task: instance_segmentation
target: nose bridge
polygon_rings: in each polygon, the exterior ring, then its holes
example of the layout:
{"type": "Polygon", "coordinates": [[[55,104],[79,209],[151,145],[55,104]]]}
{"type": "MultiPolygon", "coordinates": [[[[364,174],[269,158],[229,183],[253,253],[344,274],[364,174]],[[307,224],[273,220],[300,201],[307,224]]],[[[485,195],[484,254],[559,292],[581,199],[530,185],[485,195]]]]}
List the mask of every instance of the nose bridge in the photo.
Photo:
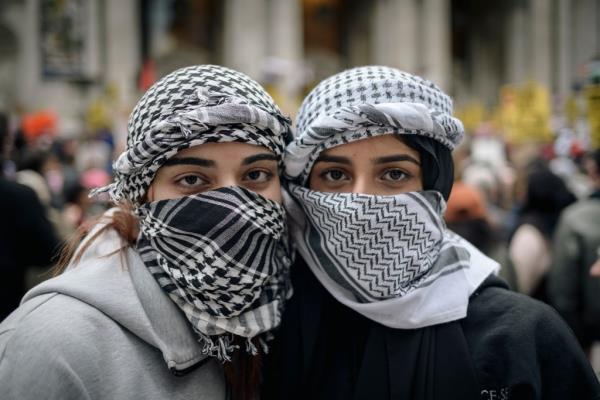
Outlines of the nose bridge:
{"type": "Polygon", "coordinates": [[[233,170],[224,170],[218,172],[217,186],[220,187],[241,186],[241,182],[238,182],[238,180],[236,174],[233,170]]]}
{"type": "Polygon", "coordinates": [[[369,178],[368,174],[362,171],[358,171],[354,177],[354,183],[352,187],[352,192],[354,193],[371,194],[373,191],[373,186],[374,182],[369,178]]]}

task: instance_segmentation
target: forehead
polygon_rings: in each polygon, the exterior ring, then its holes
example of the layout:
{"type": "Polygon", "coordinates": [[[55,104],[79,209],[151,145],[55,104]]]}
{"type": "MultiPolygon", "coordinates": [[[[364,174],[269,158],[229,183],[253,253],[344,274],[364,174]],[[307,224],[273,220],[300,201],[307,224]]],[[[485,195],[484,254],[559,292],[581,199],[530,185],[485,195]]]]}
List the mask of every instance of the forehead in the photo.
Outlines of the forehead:
{"type": "Polygon", "coordinates": [[[397,154],[407,154],[419,160],[420,156],[417,150],[412,148],[402,141],[400,136],[392,134],[387,134],[381,136],[366,138],[330,148],[322,152],[321,155],[338,156],[342,156],[351,157],[355,159],[371,158],[397,154]]]}

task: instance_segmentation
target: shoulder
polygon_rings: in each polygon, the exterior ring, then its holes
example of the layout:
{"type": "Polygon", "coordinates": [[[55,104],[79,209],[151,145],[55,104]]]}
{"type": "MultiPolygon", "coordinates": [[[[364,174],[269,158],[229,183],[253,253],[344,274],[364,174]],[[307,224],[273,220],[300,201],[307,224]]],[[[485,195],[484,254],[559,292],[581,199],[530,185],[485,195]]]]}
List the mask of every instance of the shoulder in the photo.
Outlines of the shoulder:
{"type": "Polygon", "coordinates": [[[6,389],[12,395],[7,398],[20,398],[26,393],[25,398],[77,398],[83,396],[86,391],[81,378],[97,358],[98,344],[103,334],[103,326],[112,323],[99,311],[83,302],[68,296],[54,293],[50,293],[32,299],[23,304],[0,325],[0,386],[6,389]]]}
{"type": "Polygon", "coordinates": [[[476,370],[484,388],[508,388],[512,391],[520,385],[521,389],[537,393],[549,392],[557,394],[553,398],[588,398],[592,392],[599,396],[600,391],[595,375],[573,334],[554,309],[530,297],[513,292],[498,286],[487,286],[471,299],[467,316],[462,325],[476,370]]]}
{"type": "Polygon", "coordinates": [[[16,354],[21,362],[26,356],[37,357],[43,352],[47,357],[51,352],[57,356],[66,357],[71,353],[76,354],[86,349],[85,343],[93,342],[93,337],[101,334],[100,330],[106,325],[115,323],[99,310],[75,298],[57,293],[49,293],[34,297],[24,303],[0,325],[0,355],[2,362],[16,354]]]}
{"type": "Polygon", "coordinates": [[[538,334],[540,329],[566,335],[570,334],[569,330],[555,311],[549,306],[528,296],[497,286],[490,286],[476,292],[470,301],[465,326],[479,326],[484,330],[478,333],[485,335],[495,335],[501,332],[517,338],[524,333],[528,336],[538,334]]]}
{"type": "Polygon", "coordinates": [[[596,215],[600,217],[600,199],[583,199],[585,200],[580,200],[564,209],[561,215],[561,222],[566,223],[573,222],[573,218],[579,217],[583,215],[596,215]]]}

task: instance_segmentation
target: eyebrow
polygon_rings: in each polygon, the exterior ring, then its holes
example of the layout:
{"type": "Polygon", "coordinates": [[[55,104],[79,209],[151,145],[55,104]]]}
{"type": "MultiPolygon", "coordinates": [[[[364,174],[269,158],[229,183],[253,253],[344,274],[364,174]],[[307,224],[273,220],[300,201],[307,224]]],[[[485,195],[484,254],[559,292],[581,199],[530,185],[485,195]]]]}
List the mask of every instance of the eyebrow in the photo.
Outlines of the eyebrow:
{"type": "Polygon", "coordinates": [[[338,156],[324,155],[320,155],[322,156],[319,156],[315,163],[322,162],[328,162],[344,164],[351,165],[352,163],[350,159],[346,157],[338,156]]]}
{"type": "Polygon", "coordinates": [[[407,161],[415,164],[419,166],[420,166],[420,162],[411,156],[403,154],[399,155],[395,155],[377,158],[375,159],[375,163],[378,164],[383,164],[393,162],[403,161],[407,161]]]}
{"type": "MultiPolygon", "coordinates": [[[[184,157],[180,158],[172,158],[166,161],[162,166],[187,165],[193,165],[205,167],[213,167],[217,164],[215,161],[207,159],[195,157],[184,157]]],[[[247,157],[242,160],[242,165],[248,165],[260,161],[265,160],[269,160],[278,161],[279,159],[276,155],[269,153],[262,153],[247,157]]]]}
{"type": "Polygon", "coordinates": [[[186,165],[193,165],[205,167],[213,167],[216,165],[215,161],[201,158],[193,157],[184,157],[180,158],[171,158],[166,161],[163,166],[186,165]]]}
{"type": "Polygon", "coordinates": [[[279,161],[279,157],[274,154],[270,153],[262,153],[254,155],[244,158],[242,162],[242,165],[247,165],[251,164],[255,162],[266,160],[279,161]]]}

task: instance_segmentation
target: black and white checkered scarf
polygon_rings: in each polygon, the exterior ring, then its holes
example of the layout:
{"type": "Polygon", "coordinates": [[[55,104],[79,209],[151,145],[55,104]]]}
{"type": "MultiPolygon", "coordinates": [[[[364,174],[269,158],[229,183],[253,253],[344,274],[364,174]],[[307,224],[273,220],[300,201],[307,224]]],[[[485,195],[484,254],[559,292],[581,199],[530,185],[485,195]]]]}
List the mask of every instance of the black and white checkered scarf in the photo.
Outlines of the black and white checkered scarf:
{"type": "Polygon", "coordinates": [[[180,69],[170,74],[152,86],[138,102],[129,119],[127,147],[114,164],[115,181],[109,186],[97,190],[93,193],[107,192],[116,203],[126,198],[136,204],[141,203],[157,171],[167,159],[184,149],[205,143],[218,142],[242,142],[266,147],[277,155],[281,155],[286,144],[291,137],[290,120],[283,116],[271,98],[260,85],[242,73],[224,67],[212,65],[202,65],[180,69]]]}
{"type": "Polygon", "coordinates": [[[236,348],[233,342],[234,335],[246,338],[246,350],[255,355],[257,350],[250,339],[269,331],[279,325],[284,304],[291,293],[288,277],[291,261],[283,206],[241,187],[227,187],[190,196],[147,203],[140,207],[140,236],[136,245],[142,259],[159,284],[184,313],[201,339],[206,353],[223,360],[229,360],[231,352],[236,348]]]}
{"type": "Polygon", "coordinates": [[[140,218],[140,232],[137,248],[145,264],[161,287],[185,314],[204,346],[205,353],[227,361],[237,346],[233,344],[235,336],[246,338],[246,351],[255,354],[257,350],[251,339],[256,337],[264,345],[264,334],[279,325],[284,300],[292,294],[288,281],[290,260],[283,207],[248,190],[232,187],[175,199],[145,203],[145,195],[158,170],[168,159],[184,149],[210,142],[240,142],[263,146],[280,156],[291,135],[289,119],[283,116],[269,95],[255,82],[243,74],[221,66],[203,65],[184,68],[170,74],[151,87],[134,108],[129,121],[127,149],[114,164],[115,182],[95,192],[108,192],[113,201],[130,200],[140,218]]]}
{"type": "Polygon", "coordinates": [[[432,191],[405,193],[393,196],[381,196],[351,193],[326,193],[314,191],[304,187],[314,163],[323,150],[350,142],[384,134],[412,134],[430,137],[451,148],[458,143],[463,133],[462,124],[451,116],[451,100],[435,85],[418,77],[387,67],[362,67],[343,72],[324,81],[315,88],[303,103],[298,116],[298,137],[287,147],[284,161],[286,177],[290,180],[284,202],[291,220],[291,233],[298,250],[320,282],[340,302],[378,323],[395,328],[412,329],[453,321],[465,317],[469,297],[486,277],[498,269],[498,264],[485,256],[463,239],[447,230],[442,217],[445,207],[442,194],[432,191]]]}
{"type": "Polygon", "coordinates": [[[285,160],[285,174],[287,178],[301,185],[305,183],[315,161],[323,150],[356,140],[387,134],[423,135],[438,141],[452,149],[461,141],[464,131],[462,123],[457,119],[452,117],[452,100],[434,84],[422,78],[392,68],[380,66],[370,66],[351,69],[328,78],[313,89],[303,102],[297,117],[297,137],[286,149],[285,160]]]}

